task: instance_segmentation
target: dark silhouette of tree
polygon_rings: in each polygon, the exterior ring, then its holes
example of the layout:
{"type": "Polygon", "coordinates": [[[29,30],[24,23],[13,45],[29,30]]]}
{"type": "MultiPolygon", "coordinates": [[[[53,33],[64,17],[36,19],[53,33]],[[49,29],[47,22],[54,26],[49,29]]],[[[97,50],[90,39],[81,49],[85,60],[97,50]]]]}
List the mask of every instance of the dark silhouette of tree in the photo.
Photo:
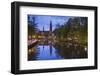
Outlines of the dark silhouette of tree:
{"type": "Polygon", "coordinates": [[[28,17],[28,34],[31,35],[36,33],[37,31],[37,24],[34,16],[32,16],[31,20],[29,15],[28,17]]]}

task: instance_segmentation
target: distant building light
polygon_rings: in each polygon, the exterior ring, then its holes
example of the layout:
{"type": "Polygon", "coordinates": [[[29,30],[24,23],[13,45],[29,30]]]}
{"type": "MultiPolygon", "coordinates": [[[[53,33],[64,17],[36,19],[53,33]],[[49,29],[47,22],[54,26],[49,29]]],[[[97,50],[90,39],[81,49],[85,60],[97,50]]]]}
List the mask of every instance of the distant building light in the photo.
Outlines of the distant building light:
{"type": "Polygon", "coordinates": [[[32,38],[35,38],[37,36],[33,35],[32,34],[32,38]]]}
{"type": "Polygon", "coordinates": [[[87,51],[87,48],[85,46],[84,50],[87,51]]]}

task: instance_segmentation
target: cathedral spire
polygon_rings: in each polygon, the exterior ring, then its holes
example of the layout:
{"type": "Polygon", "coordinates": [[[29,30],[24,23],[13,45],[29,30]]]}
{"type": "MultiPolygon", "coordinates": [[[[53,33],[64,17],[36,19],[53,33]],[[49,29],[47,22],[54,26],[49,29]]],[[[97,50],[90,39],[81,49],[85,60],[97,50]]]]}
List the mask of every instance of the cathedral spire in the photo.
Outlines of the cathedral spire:
{"type": "Polygon", "coordinates": [[[44,31],[44,25],[43,27],[43,33],[44,31]]]}
{"type": "Polygon", "coordinates": [[[50,21],[50,31],[52,34],[52,21],[50,21]]]}

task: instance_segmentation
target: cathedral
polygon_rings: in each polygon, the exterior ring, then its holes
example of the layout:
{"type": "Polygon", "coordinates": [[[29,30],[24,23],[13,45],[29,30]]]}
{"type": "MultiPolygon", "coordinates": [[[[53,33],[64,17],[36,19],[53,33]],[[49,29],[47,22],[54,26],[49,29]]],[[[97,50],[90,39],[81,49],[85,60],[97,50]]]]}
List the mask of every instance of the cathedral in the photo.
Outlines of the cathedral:
{"type": "Polygon", "coordinates": [[[45,39],[43,38],[47,39],[51,39],[53,35],[52,25],[52,21],[50,21],[49,30],[47,31],[44,30],[44,26],[43,25],[43,30],[41,32],[40,30],[38,34],[40,37],[40,39],[45,39]]]}

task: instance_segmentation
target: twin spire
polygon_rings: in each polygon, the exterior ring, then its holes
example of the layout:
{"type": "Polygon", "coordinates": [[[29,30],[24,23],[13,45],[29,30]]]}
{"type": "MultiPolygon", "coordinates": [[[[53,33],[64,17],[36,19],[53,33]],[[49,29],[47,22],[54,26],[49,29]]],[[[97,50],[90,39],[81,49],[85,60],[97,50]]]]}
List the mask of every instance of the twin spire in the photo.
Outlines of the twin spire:
{"type": "MultiPolygon", "coordinates": [[[[50,28],[49,26],[49,31],[52,32],[52,21],[50,19],[50,26],[49,24],[50,28]]],[[[44,31],[44,25],[43,27],[43,33],[44,31]]]]}

